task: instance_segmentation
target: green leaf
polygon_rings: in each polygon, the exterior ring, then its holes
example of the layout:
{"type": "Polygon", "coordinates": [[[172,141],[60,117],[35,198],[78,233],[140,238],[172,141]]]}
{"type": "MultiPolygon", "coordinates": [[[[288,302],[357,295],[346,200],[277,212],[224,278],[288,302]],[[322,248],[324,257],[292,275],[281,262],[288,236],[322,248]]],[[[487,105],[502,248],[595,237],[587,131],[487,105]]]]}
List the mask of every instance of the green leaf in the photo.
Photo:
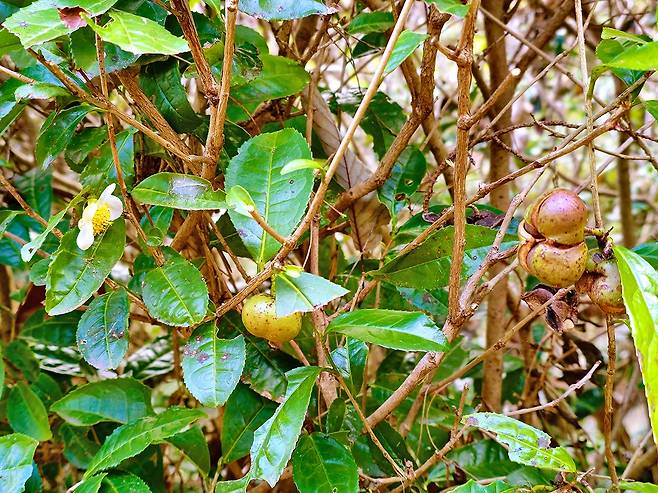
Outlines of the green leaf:
{"type": "Polygon", "coordinates": [[[576,466],[568,451],[560,447],[550,448],[551,437],[546,433],[518,420],[502,415],[494,413],[475,413],[462,417],[462,423],[467,425],[476,427],[496,434],[496,440],[502,444],[507,446],[509,457],[512,461],[534,467],[569,472],[576,472],[576,466]]]}
{"type": "Polygon", "coordinates": [[[235,185],[227,191],[226,200],[227,207],[237,213],[250,218],[252,217],[251,213],[256,210],[256,205],[248,191],[239,185],[235,185]]]}
{"type": "Polygon", "coordinates": [[[71,140],[66,147],[64,157],[66,162],[72,170],[81,173],[88,162],[87,158],[99,148],[108,140],[107,126],[97,127],[85,128],[74,134],[71,140]]]}
{"type": "Polygon", "coordinates": [[[609,66],[619,68],[645,71],[658,69],[658,40],[640,45],[631,47],[626,49],[614,59],[606,64],[609,66]]]}
{"type": "Polygon", "coordinates": [[[4,352],[4,357],[25,376],[26,379],[30,382],[36,381],[40,372],[40,365],[34,353],[24,341],[20,340],[14,340],[7,345],[4,352]]]}
{"type": "Polygon", "coordinates": [[[49,219],[44,230],[33,239],[21,247],[21,257],[24,262],[29,262],[34,256],[38,250],[42,247],[48,236],[59,224],[63,219],[65,215],[71,207],[75,206],[83,198],[83,194],[80,193],[70,201],[65,208],[49,219]]]}
{"type": "Polygon", "coordinates": [[[455,15],[459,17],[464,17],[468,12],[470,5],[469,3],[463,4],[458,0],[424,0],[428,3],[435,4],[440,11],[448,13],[455,15]]]}
{"type": "MultiPolygon", "coordinates": [[[[86,166],[81,174],[80,181],[82,185],[86,187],[92,192],[99,194],[105,189],[108,184],[119,182],[112,154],[112,148],[109,141],[101,145],[99,152],[89,159],[86,166]]],[[[116,146],[119,158],[120,165],[127,188],[131,189],[133,185],[135,175],[134,162],[134,136],[136,132],[135,128],[130,128],[121,132],[116,135],[116,146]]]]}
{"type": "Polygon", "coordinates": [[[188,430],[177,434],[166,440],[173,445],[186,455],[189,460],[196,465],[204,476],[208,475],[210,467],[210,456],[208,446],[203,432],[199,426],[195,425],[188,430]]]}
{"type": "MultiPolygon", "coordinates": [[[[70,43],[69,48],[71,52],[75,67],[83,71],[91,78],[99,76],[99,71],[98,62],[96,57],[95,38],[95,33],[88,25],[70,34],[70,43]]],[[[105,55],[105,69],[107,74],[109,74],[126,68],[135,62],[140,56],[123,50],[115,44],[109,43],[103,43],[105,55]]]]}
{"type": "MultiPolygon", "coordinates": [[[[226,187],[230,188],[236,185],[244,187],[254,200],[257,210],[266,222],[281,235],[286,237],[292,233],[305,212],[313,184],[313,174],[310,169],[298,170],[282,177],[281,170],[287,163],[294,159],[311,157],[308,145],[302,135],[293,129],[284,129],[277,132],[261,134],[247,141],[240,149],[238,154],[230,161],[226,174],[226,187]]],[[[245,245],[260,266],[275,255],[281,245],[264,231],[254,219],[246,217],[232,210],[228,210],[230,217],[245,245]]]]}
{"type": "Polygon", "coordinates": [[[63,455],[68,461],[76,467],[83,469],[87,468],[91,460],[101,446],[95,441],[91,440],[88,436],[90,428],[84,427],[73,426],[67,423],[62,423],[57,429],[57,433],[64,444],[64,450],[63,455]]]}
{"type": "Polygon", "coordinates": [[[80,7],[85,10],[88,15],[94,17],[107,11],[117,0],[55,0],[38,0],[16,12],[4,22],[4,27],[17,36],[26,49],[51,40],[74,31],[76,27],[68,27],[61,19],[57,8],[67,8],[80,7]]]}
{"type": "MultiPolygon", "coordinates": [[[[23,197],[30,206],[43,217],[47,218],[51,216],[53,197],[52,174],[52,169],[50,168],[44,171],[36,167],[26,172],[14,177],[14,184],[23,197]]],[[[42,230],[43,226],[33,219],[25,217],[21,219],[28,222],[31,229],[37,232],[42,230]]]]}
{"type": "MultiPolygon", "coordinates": [[[[428,290],[442,288],[448,286],[452,249],[454,238],[454,226],[447,226],[435,232],[417,248],[405,255],[396,257],[387,263],[380,269],[370,273],[398,286],[428,290]]],[[[482,226],[466,225],[466,241],[462,277],[468,276],[480,265],[496,236],[496,230],[482,226]]],[[[501,245],[502,249],[510,247],[512,243],[507,241],[501,245]]]]}
{"type": "Polygon", "coordinates": [[[79,249],[76,243],[78,233],[77,229],[69,231],[62,237],[60,245],[49,267],[46,282],[46,311],[52,316],[70,312],[79,307],[96,292],[122,255],[125,244],[125,223],[120,217],[104,232],[99,234],[90,248],[84,251],[79,249]]]}
{"type": "Polygon", "coordinates": [[[3,489],[6,493],[21,493],[26,482],[32,474],[33,469],[32,462],[33,458],[38,442],[28,436],[18,433],[14,433],[0,437],[0,479],[3,489]]]}
{"type": "Polygon", "coordinates": [[[308,406],[315,381],[322,369],[315,367],[302,367],[289,371],[286,375],[288,379],[288,386],[284,400],[279,406],[272,417],[257,429],[254,433],[254,438],[251,450],[251,464],[250,477],[264,479],[272,486],[276,484],[290,458],[301,430],[308,406]]]}
{"type": "Polygon", "coordinates": [[[499,480],[489,483],[485,485],[481,485],[472,479],[467,482],[451,490],[451,493],[501,493],[507,491],[517,491],[518,488],[499,480]]]}
{"type": "Polygon", "coordinates": [[[386,65],[385,70],[386,74],[393,72],[398,67],[420,46],[427,37],[427,34],[418,33],[408,30],[404,30],[400,35],[396,42],[390,57],[386,65]]]}
{"type": "Polygon", "coordinates": [[[427,165],[424,155],[417,147],[413,146],[404,150],[400,157],[396,162],[389,177],[378,191],[379,200],[386,205],[392,217],[396,217],[397,213],[403,208],[406,203],[417,190],[426,171],[427,165]]]}
{"type": "Polygon", "coordinates": [[[286,164],[281,170],[281,174],[285,175],[297,170],[304,169],[324,169],[327,164],[326,160],[314,159],[295,159],[286,164]]]}
{"type": "Polygon", "coordinates": [[[646,483],[634,481],[622,480],[615,486],[622,490],[627,490],[634,491],[642,493],[658,493],[658,485],[650,483],[646,483]]]}
{"type": "Polygon", "coordinates": [[[172,326],[186,327],[200,323],[206,315],[209,297],[207,287],[198,269],[191,263],[177,253],[173,252],[168,255],[164,265],[148,272],[144,278],[142,296],[144,302],[152,316],[159,321],[172,326]]]}
{"type": "Polygon", "coordinates": [[[7,229],[7,228],[13,220],[16,217],[25,213],[22,211],[4,210],[0,210],[0,237],[7,229]]]}
{"type": "Polygon", "coordinates": [[[286,0],[240,0],[238,7],[243,12],[258,18],[269,20],[283,20],[296,19],[312,15],[325,15],[335,13],[336,9],[328,7],[322,2],[317,0],[297,0],[293,2],[286,0]]]}
{"type": "Polygon", "coordinates": [[[614,251],[621,277],[624,303],[629,317],[631,331],[636,349],[639,357],[652,428],[655,442],[658,443],[658,362],[655,356],[658,352],[658,337],[656,330],[658,323],[658,272],[646,261],[636,253],[618,245],[614,251]]]}
{"type": "Polygon", "coordinates": [[[85,313],[81,317],[77,330],[77,342],[78,348],[86,361],[96,368],[101,370],[114,369],[118,367],[126,353],[128,348],[129,305],[127,293],[123,288],[112,291],[94,299],[85,313]]]}
{"type": "Polygon", "coordinates": [[[30,436],[36,440],[43,441],[49,440],[52,436],[48,420],[48,414],[42,401],[28,385],[23,382],[18,382],[10,391],[7,404],[7,417],[10,425],[14,431],[30,436]]]}
{"type": "Polygon", "coordinates": [[[70,346],[75,344],[75,332],[82,313],[74,312],[54,317],[47,317],[44,309],[39,309],[33,313],[23,326],[20,333],[20,338],[33,342],[38,343],[55,346],[70,346]]]}
{"type": "Polygon", "coordinates": [[[288,266],[274,277],[274,291],[276,295],[276,315],[282,317],[297,312],[309,312],[349,293],[349,291],[319,276],[305,272],[296,266],[288,266]]]}
{"type": "Polygon", "coordinates": [[[224,410],[222,432],[221,430],[222,458],[223,463],[230,463],[243,457],[249,453],[253,440],[254,431],[272,416],[276,407],[272,401],[263,398],[244,385],[239,384],[226,402],[224,410]]]}
{"type": "Polygon", "coordinates": [[[178,61],[173,58],[167,61],[148,64],[143,69],[139,79],[140,85],[145,94],[149,97],[177,133],[194,133],[205,121],[194,111],[187,98],[187,94],[181,82],[181,74],[179,68],[178,61]]]}
{"type": "Polygon", "coordinates": [[[18,88],[15,93],[15,97],[17,101],[24,99],[32,100],[37,99],[48,99],[60,96],[66,96],[70,94],[68,90],[60,86],[48,83],[38,82],[30,84],[26,84],[18,88]]]}
{"type": "Polygon", "coordinates": [[[377,309],[362,309],[340,315],[329,324],[326,332],[337,332],[363,341],[377,344],[388,348],[406,351],[444,351],[448,349],[447,340],[439,328],[424,313],[377,309]]]}
{"type": "Polygon", "coordinates": [[[363,342],[354,338],[347,338],[345,346],[337,348],[331,352],[331,358],[338,369],[347,386],[348,386],[353,395],[357,396],[362,388],[364,372],[368,354],[368,346],[363,342]]]}
{"type": "Polygon", "coordinates": [[[81,482],[75,491],[78,493],[98,493],[100,489],[103,480],[108,473],[101,473],[85,480],[81,482]]]}
{"type": "Polygon", "coordinates": [[[46,281],[47,271],[51,261],[51,257],[47,257],[39,260],[33,263],[29,273],[29,277],[30,281],[36,286],[45,286],[46,281]]]}
{"type": "Polygon", "coordinates": [[[384,32],[393,27],[394,23],[393,13],[389,12],[384,12],[379,11],[375,12],[362,12],[360,13],[352,19],[348,27],[348,32],[351,34],[366,34],[374,32],[379,33],[384,32]]]}
{"type": "Polygon", "coordinates": [[[134,187],[131,194],[135,200],[144,204],[161,206],[185,210],[214,210],[226,207],[224,191],[214,191],[210,182],[197,176],[165,172],[151,175],[134,187]]]}
{"type": "Polygon", "coordinates": [[[151,489],[147,485],[141,478],[136,475],[129,472],[120,472],[106,475],[103,479],[101,493],[124,493],[128,492],[133,493],[151,493],[151,489]]]}
{"type": "Polygon", "coordinates": [[[601,35],[601,39],[621,39],[625,40],[630,41],[637,44],[643,44],[647,43],[647,40],[639,36],[612,28],[608,27],[603,27],[601,35]]]}
{"type": "MultiPolygon", "coordinates": [[[[78,125],[87,114],[94,109],[90,105],[82,104],[57,112],[52,112],[42,125],[35,147],[35,155],[36,163],[43,168],[49,166],[68,145],[78,125]]],[[[38,0],[48,2],[51,0],[38,0]]],[[[55,11],[55,16],[59,16],[55,11]]]]}
{"type": "Polygon", "coordinates": [[[120,426],[107,438],[94,458],[84,475],[85,479],[91,477],[97,472],[116,466],[126,459],[134,456],[145,450],[151,443],[159,443],[180,432],[205,415],[202,410],[178,408],[169,408],[159,415],[143,417],[133,422],[120,426]]]}
{"type": "MultiPolygon", "coordinates": [[[[232,88],[231,93],[231,100],[237,103],[230,106],[228,112],[228,118],[232,121],[237,122],[248,119],[250,115],[262,102],[286,97],[301,92],[309,82],[309,76],[302,66],[293,60],[285,57],[266,54],[259,55],[263,65],[260,74],[255,78],[242,85],[232,88]]],[[[310,158],[310,155],[297,156],[292,154],[287,161],[297,158],[310,158]]]]}
{"type": "Polygon", "coordinates": [[[248,474],[242,478],[238,480],[226,481],[222,481],[218,482],[216,486],[215,493],[245,493],[251,478],[248,474]]]}
{"type": "Polygon", "coordinates": [[[326,435],[315,433],[310,435],[301,436],[293,457],[293,476],[295,484],[301,493],[323,493],[327,492],[346,493],[358,493],[358,473],[357,466],[350,452],[336,440],[326,435]]]}
{"type": "Polygon", "coordinates": [[[658,269],[658,243],[654,242],[655,243],[646,243],[639,245],[635,246],[632,250],[640,256],[656,269],[658,269]]]}
{"type": "Polygon", "coordinates": [[[133,378],[126,377],[92,382],[74,389],[52,405],[50,410],[56,413],[68,423],[75,426],[89,426],[105,421],[127,423],[152,414],[154,410],[151,406],[151,389],[133,378]]]}
{"type": "Polygon", "coordinates": [[[136,54],[159,54],[172,55],[189,51],[187,41],[173,35],[158,23],[150,19],[117,10],[110,10],[109,15],[111,20],[102,27],[90,21],[87,22],[104,41],[116,44],[125,51],[136,54]]]}
{"type": "Polygon", "coordinates": [[[191,394],[205,406],[214,408],[224,405],[238,383],[240,379],[245,362],[245,343],[242,335],[230,340],[217,338],[215,322],[209,322],[196,329],[183,349],[183,356],[181,364],[183,371],[184,382],[191,394]]]}
{"type": "Polygon", "coordinates": [[[25,102],[17,102],[14,95],[17,88],[23,85],[23,83],[14,79],[9,79],[0,85],[0,135],[20,116],[27,103],[25,102]]]}

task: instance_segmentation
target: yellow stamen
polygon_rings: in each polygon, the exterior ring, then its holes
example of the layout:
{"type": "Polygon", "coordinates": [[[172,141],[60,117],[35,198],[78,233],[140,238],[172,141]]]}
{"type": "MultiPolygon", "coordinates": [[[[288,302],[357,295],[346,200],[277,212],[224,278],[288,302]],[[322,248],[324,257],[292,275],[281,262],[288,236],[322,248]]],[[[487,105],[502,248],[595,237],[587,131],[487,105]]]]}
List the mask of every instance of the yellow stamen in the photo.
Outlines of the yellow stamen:
{"type": "Polygon", "coordinates": [[[102,204],[104,205],[99,206],[94,215],[92,219],[93,230],[93,234],[96,235],[106,230],[110,225],[112,221],[110,219],[110,211],[108,205],[102,204]]]}

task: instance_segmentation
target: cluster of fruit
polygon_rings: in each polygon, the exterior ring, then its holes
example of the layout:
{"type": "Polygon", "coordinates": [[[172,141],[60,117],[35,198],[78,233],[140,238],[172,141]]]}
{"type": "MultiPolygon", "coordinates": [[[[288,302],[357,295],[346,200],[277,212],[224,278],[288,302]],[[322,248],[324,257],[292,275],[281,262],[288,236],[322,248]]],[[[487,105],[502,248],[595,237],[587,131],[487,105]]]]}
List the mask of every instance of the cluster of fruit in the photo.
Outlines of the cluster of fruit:
{"type": "Polygon", "coordinates": [[[589,251],[585,241],[585,232],[588,214],[585,204],[575,193],[564,189],[556,189],[542,194],[527,210],[524,219],[519,226],[518,232],[521,243],[518,252],[519,262],[524,269],[547,285],[558,288],[570,286],[574,284],[579,292],[584,293],[607,314],[619,314],[625,312],[622,296],[621,278],[615,260],[611,254],[598,249],[589,251]]]}

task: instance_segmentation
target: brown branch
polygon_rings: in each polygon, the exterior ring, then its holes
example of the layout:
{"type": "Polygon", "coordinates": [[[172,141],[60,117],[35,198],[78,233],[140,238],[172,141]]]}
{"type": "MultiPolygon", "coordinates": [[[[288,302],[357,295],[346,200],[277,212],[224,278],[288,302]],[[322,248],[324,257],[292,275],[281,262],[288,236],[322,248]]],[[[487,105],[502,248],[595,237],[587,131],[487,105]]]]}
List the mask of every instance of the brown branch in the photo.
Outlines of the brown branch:
{"type": "Polygon", "coordinates": [[[521,409],[505,413],[508,416],[517,416],[551,408],[556,406],[574,392],[584,386],[591,378],[596,369],[600,366],[601,362],[597,361],[587,373],[585,376],[575,383],[569,386],[565,392],[548,403],[529,408],[521,409]]]}
{"type": "MultiPolygon", "coordinates": [[[[48,227],[48,221],[42,217],[25,201],[21,195],[6,177],[0,172],[0,183],[12,196],[26,213],[44,227],[48,227]]],[[[56,227],[52,231],[57,238],[61,238],[63,235],[56,227]]]]}

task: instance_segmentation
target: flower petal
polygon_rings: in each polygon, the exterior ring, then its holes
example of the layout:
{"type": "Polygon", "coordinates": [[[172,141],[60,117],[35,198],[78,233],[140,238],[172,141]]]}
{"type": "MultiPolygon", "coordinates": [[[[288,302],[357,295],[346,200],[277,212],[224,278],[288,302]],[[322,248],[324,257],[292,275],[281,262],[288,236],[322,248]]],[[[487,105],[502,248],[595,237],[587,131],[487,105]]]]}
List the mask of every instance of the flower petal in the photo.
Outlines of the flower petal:
{"type": "Polygon", "coordinates": [[[107,186],[101,194],[99,198],[99,202],[106,202],[108,198],[108,197],[112,196],[113,192],[116,188],[116,184],[115,183],[111,183],[111,184],[107,186]]]}
{"type": "Polygon", "coordinates": [[[80,230],[76,240],[78,247],[82,250],[86,250],[94,243],[93,227],[91,223],[84,223],[80,226],[80,230]]]}
{"type": "Polygon", "coordinates": [[[98,208],[99,204],[96,200],[90,201],[84,209],[82,215],[82,217],[78,224],[80,228],[82,224],[87,224],[87,223],[91,225],[92,220],[98,208]]]}
{"type": "Polygon", "coordinates": [[[106,197],[104,203],[110,210],[110,220],[114,221],[115,220],[122,216],[123,210],[123,205],[120,199],[115,196],[111,195],[106,197]]]}

